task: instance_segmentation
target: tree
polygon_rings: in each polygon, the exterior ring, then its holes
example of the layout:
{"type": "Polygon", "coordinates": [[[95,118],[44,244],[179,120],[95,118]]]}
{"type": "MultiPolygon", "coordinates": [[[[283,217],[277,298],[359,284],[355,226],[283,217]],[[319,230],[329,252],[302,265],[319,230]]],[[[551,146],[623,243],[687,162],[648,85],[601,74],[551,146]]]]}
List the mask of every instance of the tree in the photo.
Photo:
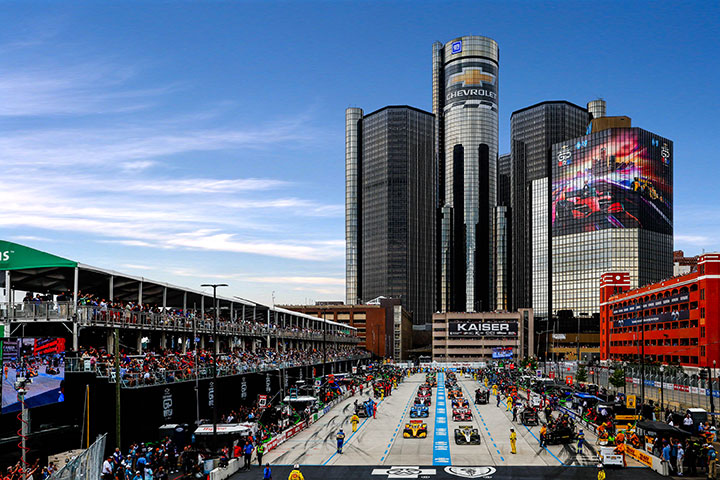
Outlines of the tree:
{"type": "Polygon", "coordinates": [[[578,368],[576,375],[576,378],[578,382],[586,382],[588,378],[586,369],[585,365],[580,364],[578,368]]]}
{"type": "Polygon", "coordinates": [[[625,383],[625,373],[623,368],[619,367],[614,370],[612,375],[609,379],[609,383],[617,389],[624,387],[625,383]]]}

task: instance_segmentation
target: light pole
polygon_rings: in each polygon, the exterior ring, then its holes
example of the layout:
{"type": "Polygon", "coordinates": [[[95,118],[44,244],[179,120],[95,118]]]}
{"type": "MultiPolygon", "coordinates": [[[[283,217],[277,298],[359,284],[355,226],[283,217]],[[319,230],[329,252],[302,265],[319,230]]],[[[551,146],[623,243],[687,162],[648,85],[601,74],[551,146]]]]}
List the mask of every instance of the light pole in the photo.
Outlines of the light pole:
{"type": "Polygon", "coordinates": [[[624,360],[622,364],[623,366],[623,388],[625,397],[627,397],[626,392],[626,385],[627,381],[626,380],[627,372],[626,367],[627,369],[627,362],[625,361],[624,360]]]}
{"type": "Polygon", "coordinates": [[[664,365],[661,365],[659,369],[661,374],[661,388],[660,386],[661,392],[661,411],[665,410],[664,409],[664,365]]]}
{"type": "Polygon", "coordinates": [[[202,284],[201,287],[213,287],[213,307],[214,311],[213,332],[213,341],[214,345],[213,358],[213,450],[217,452],[217,389],[217,353],[219,349],[219,345],[217,335],[217,331],[218,313],[216,292],[218,287],[226,287],[229,285],[222,283],[224,284],[202,284]]]}

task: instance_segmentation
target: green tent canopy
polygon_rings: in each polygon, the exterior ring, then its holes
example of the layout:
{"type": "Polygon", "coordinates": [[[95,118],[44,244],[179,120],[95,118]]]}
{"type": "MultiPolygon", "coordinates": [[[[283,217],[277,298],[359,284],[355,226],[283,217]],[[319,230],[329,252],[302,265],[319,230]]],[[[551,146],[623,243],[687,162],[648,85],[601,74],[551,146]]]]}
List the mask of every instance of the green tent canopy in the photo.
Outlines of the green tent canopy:
{"type": "Polygon", "coordinates": [[[8,241],[0,240],[0,271],[7,270],[20,270],[38,268],[63,267],[75,267],[79,264],[77,262],[8,241]]]}

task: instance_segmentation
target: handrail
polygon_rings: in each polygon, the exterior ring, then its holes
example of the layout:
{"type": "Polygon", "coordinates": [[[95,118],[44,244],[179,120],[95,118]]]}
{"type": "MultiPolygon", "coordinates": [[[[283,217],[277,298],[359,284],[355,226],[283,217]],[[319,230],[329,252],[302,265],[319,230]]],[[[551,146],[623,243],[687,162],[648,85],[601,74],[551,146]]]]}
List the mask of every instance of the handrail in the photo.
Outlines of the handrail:
{"type": "MultiPolygon", "coordinates": [[[[72,302],[32,302],[16,303],[2,302],[0,306],[0,320],[25,321],[36,320],[77,322],[78,326],[106,327],[111,328],[156,330],[177,332],[214,334],[213,318],[199,318],[166,312],[162,313],[116,309],[99,306],[79,306],[74,311],[72,302]]],[[[296,327],[284,327],[273,324],[239,321],[234,322],[218,320],[217,334],[236,336],[269,336],[279,338],[286,338],[310,340],[323,340],[335,342],[360,343],[359,337],[338,332],[329,333],[316,330],[300,329],[296,327]]]]}
{"type": "MultiPolygon", "coordinates": [[[[137,388],[183,382],[205,379],[213,377],[213,369],[211,365],[203,365],[197,371],[177,370],[160,369],[148,372],[127,371],[124,367],[121,371],[121,388],[137,388]]],[[[295,367],[315,365],[322,362],[322,355],[318,354],[304,361],[286,362],[266,362],[242,363],[238,362],[231,365],[219,365],[217,376],[222,377],[254,373],[259,373],[295,367]]],[[[80,357],[65,357],[65,373],[94,373],[100,378],[107,378],[110,382],[115,383],[115,372],[112,360],[108,361],[103,360],[93,362],[90,358],[80,357]]],[[[339,356],[327,359],[332,362],[347,360],[351,361],[370,358],[370,353],[361,355],[339,356]]]]}

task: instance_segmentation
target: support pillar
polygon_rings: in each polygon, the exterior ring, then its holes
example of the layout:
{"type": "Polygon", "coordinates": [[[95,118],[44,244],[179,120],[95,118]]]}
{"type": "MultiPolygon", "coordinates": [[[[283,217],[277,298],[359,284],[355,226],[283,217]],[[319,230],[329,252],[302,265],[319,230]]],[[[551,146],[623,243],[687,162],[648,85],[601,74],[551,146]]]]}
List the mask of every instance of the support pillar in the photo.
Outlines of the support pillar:
{"type": "Polygon", "coordinates": [[[136,343],[139,354],[142,354],[143,352],[142,339],[143,335],[141,330],[138,334],[136,343]]]}
{"type": "Polygon", "coordinates": [[[79,270],[77,266],[74,268],[73,291],[73,349],[76,353],[79,349],[79,331],[77,323],[78,320],[77,316],[78,294],[79,274],[79,270]]]}
{"type": "Polygon", "coordinates": [[[106,335],[106,346],[108,354],[111,352],[114,352],[114,338],[115,336],[113,331],[111,330],[107,330],[106,335]]]}

